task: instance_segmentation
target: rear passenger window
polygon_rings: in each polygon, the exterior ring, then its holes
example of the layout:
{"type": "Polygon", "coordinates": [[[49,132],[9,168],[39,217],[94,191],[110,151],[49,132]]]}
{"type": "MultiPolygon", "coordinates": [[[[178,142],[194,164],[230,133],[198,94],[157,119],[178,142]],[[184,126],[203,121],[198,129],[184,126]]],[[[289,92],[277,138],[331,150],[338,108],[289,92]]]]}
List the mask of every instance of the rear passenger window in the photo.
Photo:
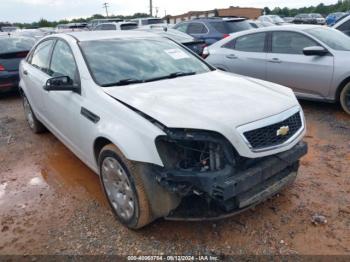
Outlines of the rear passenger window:
{"type": "Polygon", "coordinates": [[[310,38],[299,33],[291,32],[273,32],[272,37],[272,53],[291,54],[303,54],[303,49],[307,47],[316,46],[320,46],[315,41],[310,38]]]}
{"type": "Polygon", "coordinates": [[[256,34],[252,34],[240,37],[236,39],[235,45],[234,49],[239,51],[250,52],[264,52],[265,42],[265,33],[258,33],[256,34]]]}
{"type": "Polygon", "coordinates": [[[116,30],[116,26],[111,24],[104,24],[103,26],[102,24],[101,30],[116,30]]]}
{"type": "Polygon", "coordinates": [[[223,22],[210,22],[210,25],[216,29],[214,30],[216,30],[220,33],[224,34],[228,34],[229,32],[229,31],[225,23],[223,22]]]}
{"type": "Polygon", "coordinates": [[[188,25],[188,31],[187,29],[188,34],[204,34],[208,32],[205,26],[203,25],[205,24],[199,23],[190,23],[189,27],[188,25]]]}
{"type": "Polygon", "coordinates": [[[46,73],[50,72],[49,71],[49,61],[51,49],[54,42],[54,40],[48,40],[39,44],[35,49],[33,53],[29,62],[31,65],[37,68],[46,73]]]}
{"type": "Polygon", "coordinates": [[[339,30],[343,32],[348,31],[350,31],[350,20],[349,20],[337,28],[339,30]]]}

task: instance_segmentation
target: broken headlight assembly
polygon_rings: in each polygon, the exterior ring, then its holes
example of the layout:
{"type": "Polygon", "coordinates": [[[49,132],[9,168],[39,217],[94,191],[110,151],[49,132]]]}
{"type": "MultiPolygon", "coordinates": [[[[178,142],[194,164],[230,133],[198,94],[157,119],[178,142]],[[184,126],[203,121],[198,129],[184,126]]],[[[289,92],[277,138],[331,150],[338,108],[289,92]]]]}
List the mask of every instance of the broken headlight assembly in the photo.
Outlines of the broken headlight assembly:
{"type": "Polygon", "coordinates": [[[235,165],[235,151],[233,147],[226,138],[216,132],[196,130],[176,129],[169,129],[166,136],[159,136],[156,140],[156,145],[160,156],[166,170],[176,170],[186,172],[212,172],[224,169],[226,165],[235,165]]]}

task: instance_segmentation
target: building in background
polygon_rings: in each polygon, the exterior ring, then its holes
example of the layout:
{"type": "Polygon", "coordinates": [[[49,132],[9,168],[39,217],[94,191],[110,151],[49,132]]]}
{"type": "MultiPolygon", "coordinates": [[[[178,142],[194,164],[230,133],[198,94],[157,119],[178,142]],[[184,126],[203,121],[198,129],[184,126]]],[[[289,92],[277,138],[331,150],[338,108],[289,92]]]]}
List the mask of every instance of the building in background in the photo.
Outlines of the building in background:
{"type": "Polygon", "coordinates": [[[262,14],[263,10],[264,9],[254,8],[245,8],[229,6],[231,7],[224,9],[217,9],[205,11],[191,11],[184,14],[173,16],[169,15],[165,17],[164,16],[164,20],[168,23],[173,24],[179,23],[178,22],[191,20],[196,18],[219,17],[245,17],[249,19],[257,19],[262,14]]]}

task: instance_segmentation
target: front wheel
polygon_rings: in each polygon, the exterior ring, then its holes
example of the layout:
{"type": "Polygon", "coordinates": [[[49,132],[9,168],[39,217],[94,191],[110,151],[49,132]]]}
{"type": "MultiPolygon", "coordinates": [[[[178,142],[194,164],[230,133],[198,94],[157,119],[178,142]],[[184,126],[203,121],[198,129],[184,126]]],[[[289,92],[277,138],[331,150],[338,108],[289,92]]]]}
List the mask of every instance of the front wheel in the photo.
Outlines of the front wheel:
{"type": "Polygon", "coordinates": [[[140,174],[135,164],[125,158],[119,150],[113,145],[111,144],[104,147],[101,151],[99,158],[100,180],[106,196],[114,214],[120,222],[129,228],[134,229],[140,228],[148,224],[153,220],[152,218],[150,204],[146,192],[145,187],[140,174]]]}
{"type": "Polygon", "coordinates": [[[344,111],[348,114],[350,114],[350,83],[348,83],[343,89],[340,95],[340,103],[344,111]]]}

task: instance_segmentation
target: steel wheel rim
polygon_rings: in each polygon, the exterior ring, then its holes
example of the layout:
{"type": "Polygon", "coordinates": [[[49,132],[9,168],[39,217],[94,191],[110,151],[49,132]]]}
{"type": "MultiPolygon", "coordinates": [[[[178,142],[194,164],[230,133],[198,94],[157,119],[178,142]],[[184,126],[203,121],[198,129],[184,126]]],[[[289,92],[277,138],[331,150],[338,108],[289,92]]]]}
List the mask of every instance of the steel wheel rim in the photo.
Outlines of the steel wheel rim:
{"type": "Polygon", "coordinates": [[[350,109],[350,88],[345,96],[345,103],[349,111],[350,109]]]}
{"type": "Polygon", "coordinates": [[[34,126],[34,117],[29,103],[26,97],[22,98],[24,99],[24,104],[23,102],[24,108],[26,119],[29,125],[33,130],[34,126]]]}
{"type": "Polygon", "coordinates": [[[133,217],[135,210],[135,197],[131,185],[130,181],[127,174],[125,170],[122,166],[115,158],[111,157],[106,157],[102,163],[102,181],[104,185],[107,196],[111,204],[118,215],[125,220],[129,220],[133,217]]]}

